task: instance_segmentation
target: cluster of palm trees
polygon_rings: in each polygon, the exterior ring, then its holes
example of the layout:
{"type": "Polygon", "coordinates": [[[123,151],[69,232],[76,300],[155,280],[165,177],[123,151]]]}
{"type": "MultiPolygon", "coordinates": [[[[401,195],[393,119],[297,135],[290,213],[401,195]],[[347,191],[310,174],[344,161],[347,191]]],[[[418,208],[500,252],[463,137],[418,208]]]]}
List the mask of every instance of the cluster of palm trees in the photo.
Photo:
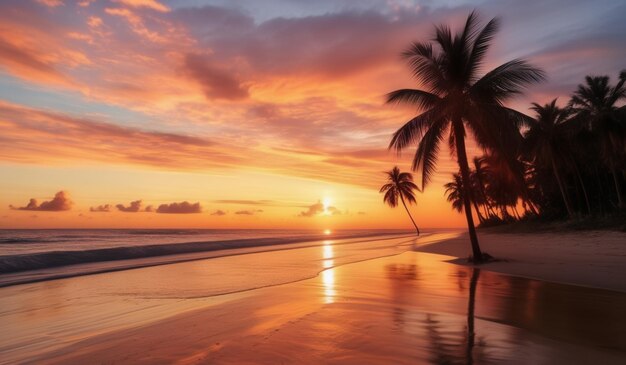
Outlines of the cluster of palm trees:
{"type": "Polygon", "coordinates": [[[509,61],[485,73],[481,73],[485,55],[500,25],[497,17],[481,25],[476,12],[471,12],[460,32],[455,33],[445,25],[435,26],[435,36],[431,42],[415,42],[403,55],[422,89],[399,89],[388,94],[388,103],[401,103],[417,106],[422,112],[407,122],[393,134],[389,147],[399,152],[417,145],[411,169],[421,172],[421,190],[426,186],[435,171],[437,155],[445,139],[459,166],[459,172],[445,188],[454,208],[465,213],[474,262],[484,261],[474,226],[473,209],[480,221],[517,219],[530,213],[536,215],[558,215],[563,210],[572,217],[577,212],[605,211],[624,206],[622,194],[625,168],[625,109],[617,105],[626,95],[624,88],[625,72],[621,72],[619,82],[613,86],[608,77],[587,77],[586,84],[579,86],[566,107],[560,109],[554,101],[546,105],[533,104],[535,116],[531,117],[507,107],[505,103],[523,92],[526,87],[545,80],[545,73],[521,58],[509,61]],[[469,132],[486,155],[474,159],[472,170],[467,157],[465,139],[469,132]],[[611,192],[607,186],[610,179],[614,186],[611,192]]]}
{"type": "MultiPolygon", "coordinates": [[[[479,221],[485,225],[538,216],[549,219],[566,217],[599,216],[618,212],[624,208],[624,199],[626,164],[626,106],[618,106],[619,101],[626,99],[626,71],[622,71],[616,84],[612,85],[608,76],[586,76],[584,84],[580,84],[565,107],[558,107],[556,99],[544,105],[533,103],[531,108],[535,115],[528,118],[520,130],[517,143],[510,146],[517,159],[512,165],[504,163],[494,153],[474,158],[473,167],[470,171],[470,199],[479,221]],[[518,185],[517,181],[523,181],[525,189],[518,185]]],[[[453,174],[453,180],[445,185],[448,200],[456,210],[462,211],[464,191],[460,174],[453,174]]]]}

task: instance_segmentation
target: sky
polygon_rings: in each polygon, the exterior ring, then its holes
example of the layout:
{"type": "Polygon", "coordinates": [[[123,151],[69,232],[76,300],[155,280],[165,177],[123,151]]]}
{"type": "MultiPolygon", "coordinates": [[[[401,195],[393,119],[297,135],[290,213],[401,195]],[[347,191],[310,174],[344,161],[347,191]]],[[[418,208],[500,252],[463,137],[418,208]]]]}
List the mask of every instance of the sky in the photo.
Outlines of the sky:
{"type": "MultiPolygon", "coordinates": [[[[383,172],[396,165],[408,171],[413,150],[399,156],[386,150],[392,133],[419,111],[408,107],[384,105],[384,94],[399,88],[420,87],[398,55],[413,42],[431,40],[435,24],[446,23],[457,29],[471,10],[477,9],[484,22],[498,15],[503,24],[488,55],[485,71],[513,58],[523,57],[547,72],[548,82],[533,87],[509,105],[527,114],[530,102],[546,102],[558,97],[562,105],[586,74],[616,76],[626,65],[626,2],[622,1],[400,0],[375,1],[239,0],[3,0],[0,7],[0,228],[115,228],[136,227],[349,229],[366,228],[412,228],[403,208],[386,208],[378,191],[385,179],[383,172]]],[[[466,221],[445,200],[443,185],[457,169],[447,150],[441,150],[437,175],[410,209],[421,227],[463,227],[466,221]]],[[[470,142],[469,153],[478,155],[480,151],[470,142]]]]}

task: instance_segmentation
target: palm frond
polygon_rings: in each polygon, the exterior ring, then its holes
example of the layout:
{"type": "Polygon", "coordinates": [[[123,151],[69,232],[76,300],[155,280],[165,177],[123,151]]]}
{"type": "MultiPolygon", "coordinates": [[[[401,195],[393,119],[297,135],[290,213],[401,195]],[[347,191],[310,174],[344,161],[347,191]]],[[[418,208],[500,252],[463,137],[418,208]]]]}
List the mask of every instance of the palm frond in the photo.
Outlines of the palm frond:
{"type": "Polygon", "coordinates": [[[499,29],[500,25],[500,22],[498,18],[492,18],[485,26],[476,37],[473,43],[472,49],[469,58],[466,71],[469,77],[469,82],[475,82],[475,75],[480,69],[483,60],[492,40],[499,29]]]}
{"type": "Polygon", "coordinates": [[[418,142],[432,125],[437,117],[437,112],[439,108],[432,108],[409,121],[394,133],[388,147],[390,149],[394,149],[399,153],[405,148],[418,142]]]}
{"type": "Polygon", "coordinates": [[[385,194],[383,199],[391,208],[396,207],[398,202],[397,197],[398,199],[397,193],[394,188],[393,190],[388,190],[385,194]]]}
{"type": "Polygon", "coordinates": [[[414,77],[419,80],[430,89],[430,91],[435,93],[445,90],[447,83],[441,68],[441,58],[433,52],[432,44],[428,43],[414,42],[411,47],[402,54],[403,58],[407,59],[410,68],[414,77]]]}
{"type": "Polygon", "coordinates": [[[414,105],[418,107],[418,109],[428,109],[433,107],[440,99],[437,95],[431,93],[426,91],[414,89],[401,89],[393,91],[387,94],[386,103],[389,103],[414,105]]]}
{"type": "Polygon", "coordinates": [[[529,84],[541,82],[546,78],[544,71],[533,66],[523,59],[515,59],[499,66],[486,74],[475,83],[470,89],[470,93],[473,98],[487,102],[501,104],[511,97],[521,93],[529,84]]]}
{"type": "Polygon", "coordinates": [[[394,188],[395,185],[392,183],[387,183],[380,188],[379,193],[382,193],[394,188]]]}
{"type": "Polygon", "coordinates": [[[445,128],[448,124],[446,120],[441,120],[434,123],[424,135],[420,142],[414,157],[412,165],[412,169],[415,171],[421,170],[422,178],[421,184],[423,189],[431,179],[436,167],[436,161],[439,150],[440,141],[442,141],[445,128]]]}

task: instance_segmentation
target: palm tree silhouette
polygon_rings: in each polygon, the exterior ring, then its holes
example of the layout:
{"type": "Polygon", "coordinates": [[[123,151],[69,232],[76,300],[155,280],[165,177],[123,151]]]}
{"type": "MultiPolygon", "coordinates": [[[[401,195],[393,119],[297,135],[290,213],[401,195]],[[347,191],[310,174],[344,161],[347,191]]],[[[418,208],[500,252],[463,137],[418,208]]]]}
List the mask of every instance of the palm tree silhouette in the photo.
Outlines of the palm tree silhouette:
{"type": "Polygon", "coordinates": [[[476,190],[479,196],[478,200],[475,196],[474,198],[483,205],[485,212],[486,217],[489,218],[495,215],[490,206],[488,197],[486,193],[486,188],[485,186],[490,177],[490,172],[488,167],[486,166],[485,161],[486,160],[484,156],[480,157],[474,157],[473,162],[474,166],[474,170],[470,177],[474,181],[476,186],[476,190]]]}
{"type": "Polygon", "coordinates": [[[626,111],[624,107],[618,108],[615,104],[626,97],[626,70],[623,70],[620,74],[618,83],[614,86],[609,85],[609,76],[585,76],[586,85],[579,85],[577,90],[572,97],[569,104],[577,114],[575,119],[582,124],[586,124],[586,128],[594,135],[600,148],[602,158],[612,174],[618,201],[618,207],[624,208],[624,201],[622,197],[617,171],[619,162],[623,161],[626,154],[626,126],[624,122],[626,111]]]}
{"type": "Polygon", "coordinates": [[[559,167],[568,154],[567,147],[567,131],[568,127],[566,123],[571,114],[571,110],[559,108],[556,104],[557,98],[550,103],[543,106],[533,102],[531,109],[536,113],[535,119],[530,123],[530,127],[525,134],[525,143],[531,159],[536,165],[551,168],[555,178],[568,214],[570,218],[574,215],[569,197],[568,196],[559,167]]]}
{"type": "Polygon", "coordinates": [[[452,206],[456,211],[461,212],[463,208],[463,195],[464,193],[462,185],[462,181],[461,177],[459,173],[452,174],[453,180],[449,182],[444,185],[445,191],[446,196],[447,194],[447,201],[453,204],[452,206]]]}
{"type": "Polygon", "coordinates": [[[398,199],[401,201],[415,228],[419,237],[420,231],[408,209],[405,200],[409,202],[409,204],[416,203],[414,192],[414,190],[421,191],[413,181],[413,177],[411,173],[401,172],[399,168],[396,166],[391,170],[386,172],[388,183],[382,186],[379,192],[384,194],[383,201],[392,207],[396,207],[398,204],[398,199]]]}
{"type": "Polygon", "coordinates": [[[432,176],[440,144],[449,129],[449,143],[457,157],[464,189],[463,202],[472,249],[474,262],[482,262],[483,258],[475,230],[471,209],[470,176],[465,144],[466,126],[470,129],[480,147],[509,155],[506,151],[520,143],[521,138],[518,126],[526,121],[526,116],[502,104],[520,93],[526,85],[544,80],[544,73],[520,58],[507,62],[480,77],[479,72],[490,44],[499,27],[499,20],[494,18],[483,27],[479,24],[477,12],[471,12],[462,31],[454,35],[448,26],[440,25],[435,28],[435,37],[432,42],[415,42],[404,54],[414,75],[426,89],[402,89],[391,92],[387,97],[387,103],[405,103],[418,106],[423,112],[409,121],[393,134],[389,147],[399,152],[419,142],[412,164],[413,171],[422,170],[422,189],[432,176]]]}

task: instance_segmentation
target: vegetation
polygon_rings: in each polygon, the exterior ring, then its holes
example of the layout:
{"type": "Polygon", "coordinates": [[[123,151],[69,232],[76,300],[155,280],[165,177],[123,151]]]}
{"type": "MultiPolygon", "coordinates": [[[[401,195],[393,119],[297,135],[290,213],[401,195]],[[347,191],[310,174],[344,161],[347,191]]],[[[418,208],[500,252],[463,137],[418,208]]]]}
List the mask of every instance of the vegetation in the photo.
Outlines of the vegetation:
{"type": "MultiPolygon", "coordinates": [[[[544,80],[544,73],[520,58],[505,63],[482,75],[480,71],[491,42],[499,27],[498,19],[493,19],[482,26],[476,13],[472,12],[468,17],[462,30],[454,35],[449,27],[442,25],[436,27],[434,40],[430,42],[415,42],[403,55],[423,89],[399,89],[388,94],[387,103],[403,103],[416,106],[423,111],[395,132],[389,146],[399,152],[418,144],[411,169],[422,172],[421,186],[425,187],[435,170],[435,162],[442,142],[447,134],[448,143],[459,164],[459,175],[456,188],[456,207],[463,207],[467,222],[474,262],[480,262],[484,259],[475,230],[472,212],[472,203],[476,208],[480,198],[474,192],[465,144],[466,135],[471,132],[479,146],[491,153],[493,162],[503,166],[515,166],[515,154],[520,146],[520,127],[528,118],[523,114],[504,106],[505,102],[520,94],[526,85],[544,80]]],[[[525,188],[521,165],[498,173],[509,182],[519,187],[525,200],[529,201],[529,192],[525,188]]],[[[498,205],[507,204],[509,196],[501,188],[491,184],[483,187],[498,190],[498,205]]]]}
{"type": "MultiPolygon", "coordinates": [[[[516,165],[502,166],[497,162],[502,159],[488,153],[474,160],[479,162],[470,173],[470,189],[475,213],[485,226],[520,220],[550,221],[565,218],[576,221],[585,226],[604,226],[603,222],[622,222],[625,210],[623,194],[626,186],[626,106],[619,104],[626,99],[626,71],[622,71],[616,85],[611,85],[609,76],[588,76],[572,95],[570,101],[563,107],[558,107],[556,99],[545,105],[533,103],[531,109],[536,115],[520,128],[519,150],[511,149],[509,153],[515,154],[518,161],[516,165]],[[507,172],[520,171],[527,189],[520,189],[515,180],[506,178],[507,172]],[[517,211],[521,206],[522,214],[517,211]]],[[[446,184],[446,193],[454,209],[459,209],[461,199],[458,174],[454,174],[452,182],[446,184]]]]}
{"type": "Polygon", "coordinates": [[[416,200],[414,191],[419,191],[419,189],[413,181],[413,177],[411,173],[401,172],[396,165],[392,170],[385,172],[387,176],[387,183],[380,188],[380,193],[384,193],[383,201],[392,207],[396,207],[399,200],[403,205],[416,230],[417,235],[419,236],[420,232],[406,204],[406,200],[411,204],[416,203],[416,200]]]}

